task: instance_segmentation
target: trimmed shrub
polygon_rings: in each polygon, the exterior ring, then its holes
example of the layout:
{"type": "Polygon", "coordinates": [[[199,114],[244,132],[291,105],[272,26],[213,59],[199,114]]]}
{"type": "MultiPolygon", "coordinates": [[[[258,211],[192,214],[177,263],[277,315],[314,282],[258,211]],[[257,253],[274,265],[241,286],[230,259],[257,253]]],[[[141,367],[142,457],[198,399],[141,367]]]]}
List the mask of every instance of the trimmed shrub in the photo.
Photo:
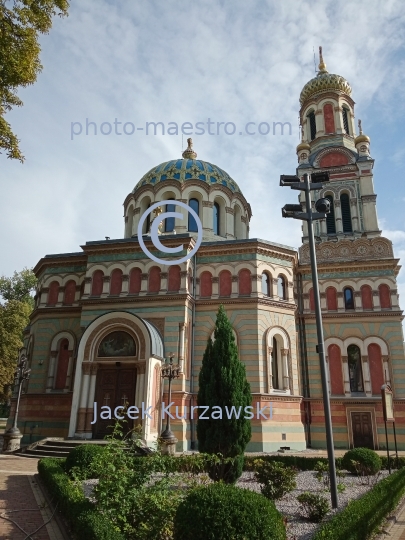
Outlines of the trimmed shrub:
{"type": "Polygon", "coordinates": [[[301,494],[297,498],[298,502],[300,503],[303,509],[305,516],[311,521],[316,522],[320,522],[325,516],[328,512],[330,508],[328,501],[324,497],[314,493],[306,492],[301,494]]]}
{"type": "Polygon", "coordinates": [[[274,504],[258,493],[221,483],[216,483],[206,487],[199,488],[191,492],[179,505],[174,521],[174,540],[235,540],[285,540],[286,532],[282,516],[276,509],[274,504]]]}
{"type": "Polygon", "coordinates": [[[105,450],[102,446],[95,444],[84,444],[76,447],[70,452],[66,459],[66,471],[70,474],[73,468],[74,468],[77,475],[82,479],[91,478],[93,461],[105,450]]]}
{"type": "MultiPolygon", "coordinates": [[[[286,455],[281,454],[279,455],[268,455],[260,456],[261,459],[267,462],[280,462],[287,466],[293,467],[301,471],[310,471],[315,470],[316,464],[320,462],[328,464],[327,458],[317,457],[310,457],[286,455]]],[[[255,469],[254,463],[257,459],[257,457],[249,456],[245,456],[245,463],[244,470],[249,471],[254,471],[255,469]]],[[[337,470],[342,468],[342,458],[336,458],[335,461],[337,470]]]]}
{"type": "Polygon", "coordinates": [[[342,460],[342,467],[352,473],[360,475],[374,475],[381,470],[382,464],[381,459],[375,451],[365,448],[354,448],[345,453],[342,460]]]}
{"type": "Polygon", "coordinates": [[[241,475],[243,471],[244,457],[242,454],[233,458],[223,458],[219,457],[217,462],[207,460],[207,471],[210,477],[214,481],[223,481],[228,484],[234,484],[238,479],[241,475]]]}
{"type": "Polygon", "coordinates": [[[66,459],[52,458],[43,458],[38,463],[38,472],[47,489],[68,521],[73,532],[78,534],[78,538],[86,538],[86,540],[125,540],[121,534],[108,519],[98,512],[90,501],[86,499],[80,486],[69,478],[64,470],[66,463],[66,459]]]}
{"type": "Polygon", "coordinates": [[[401,469],[378,483],[372,489],[359,499],[350,502],[346,508],[334,516],[319,529],[315,534],[312,540],[368,540],[373,533],[377,530],[385,517],[395,508],[402,497],[405,493],[405,469],[401,469]]]}
{"type": "Polygon", "coordinates": [[[268,462],[260,459],[255,461],[256,468],[255,477],[258,482],[262,484],[261,491],[264,496],[271,500],[281,499],[285,494],[295,489],[296,487],[296,481],[295,481],[297,470],[291,467],[286,467],[283,463],[277,462],[268,462]]]}

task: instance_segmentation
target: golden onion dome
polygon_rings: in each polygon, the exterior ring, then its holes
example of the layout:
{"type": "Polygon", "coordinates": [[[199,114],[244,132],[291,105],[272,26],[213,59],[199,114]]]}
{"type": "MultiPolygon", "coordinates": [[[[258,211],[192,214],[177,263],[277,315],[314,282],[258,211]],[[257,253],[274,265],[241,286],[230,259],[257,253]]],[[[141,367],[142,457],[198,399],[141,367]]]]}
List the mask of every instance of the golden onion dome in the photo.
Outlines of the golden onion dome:
{"type": "Polygon", "coordinates": [[[355,145],[362,142],[369,143],[370,143],[370,139],[367,135],[363,134],[362,128],[362,124],[360,118],[358,121],[359,133],[360,134],[356,137],[354,141],[355,145]]]}
{"type": "Polygon", "coordinates": [[[306,102],[308,98],[316,94],[327,91],[340,91],[350,96],[352,91],[351,87],[348,81],[339,75],[329,73],[326,68],[326,65],[323,60],[322,55],[322,49],[320,46],[320,56],[319,71],[316,77],[310,80],[303,88],[300,95],[300,102],[301,106],[306,102]]]}
{"type": "Polygon", "coordinates": [[[296,151],[297,153],[301,151],[302,150],[307,150],[309,151],[311,149],[310,144],[305,142],[302,142],[297,146],[296,151]]]}

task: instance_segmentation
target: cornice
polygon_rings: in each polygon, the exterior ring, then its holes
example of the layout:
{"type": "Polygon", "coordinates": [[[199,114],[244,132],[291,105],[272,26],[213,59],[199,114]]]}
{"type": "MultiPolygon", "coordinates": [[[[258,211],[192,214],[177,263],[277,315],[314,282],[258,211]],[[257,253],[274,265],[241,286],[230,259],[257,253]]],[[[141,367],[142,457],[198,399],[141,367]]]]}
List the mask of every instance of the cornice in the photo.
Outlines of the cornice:
{"type": "MultiPolygon", "coordinates": [[[[402,310],[372,311],[347,312],[349,311],[341,312],[330,312],[322,310],[322,316],[323,320],[332,319],[342,319],[347,320],[347,319],[370,318],[378,318],[382,317],[386,318],[388,317],[403,320],[404,318],[402,310]]],[[[307,320],[308,319],[315,319],[316,317],[314,311],[309,313],[305,313],[297,314],[297,317],[307,320]]]]}

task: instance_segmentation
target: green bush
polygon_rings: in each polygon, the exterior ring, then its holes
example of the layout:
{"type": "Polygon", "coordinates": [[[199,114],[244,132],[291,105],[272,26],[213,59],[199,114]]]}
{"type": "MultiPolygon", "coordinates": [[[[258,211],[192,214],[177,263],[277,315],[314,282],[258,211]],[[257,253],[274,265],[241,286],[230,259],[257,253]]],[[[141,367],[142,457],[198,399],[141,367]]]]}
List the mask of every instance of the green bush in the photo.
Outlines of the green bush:
{"type": "MultiPolygon", "coordinates": [[[[267,462],[280,462],[287,466],[293,467],[301,471],[314,471],[316,464],[320,462],[328,464],[328,459],[320,457],[310,457],[279,454],[280,455],[270,455],[260,456],[260,458],[267,462]]],[[[254,463],[257,457],[251,456],[245,456],[245,461],[244,470],[249,471],[254,471],[255,469],[254,463]]],[[[342,458],[336,458],[335,461],[337,469],[342,468],[341,463],[342,458]]]]}
{"type": "Polygon", "coordinates": [[[51,496],[54,502],[67,520],[73,532],[77,534],[79,538],[86,538],[86,540],[124,540],[124,537],[117,530],[111,522],[96,510],[94,506],[90,501],[86,499],[82,490],[78,483],[71,480],[64,470],[66,465],[66,460],[57,458],[43,458],[38,463],[38,471],[40,476],[51,496]]]}
{"type": "Polygon", "coordinates": [[[360,475],[373,475],[380,471],[382,466],[381,459],[375,451],[365,448],[354,448],[345,453],[342,460],[342,467],[352,473],[360,475]]]}
{"type": "Polygon", "coordinates": [[[296,487],[296,482],[295,480],[297,472],[295,468],[285,466],[283,463],[275,462],[269,462],[259,459],[255,461],[256,467],[255,477],[258,482],[262,484],[261,491],[264,496],[271,500],[276,500],[282,498],[287,493],[295,489],[296,487]]]}
{"type": "Polygon", "coordinates": [[[310,521],[316,522],[320,522],[325,516],[328,512],[330,508],[328,501],[324,497],[314,493],[307,492],[300,494],[297,498],[298,502],[301,504],[304,514],[310,521]]]}
{"type": "Polygon", "coordinates": [[[405,493],[405,469],[401,469],[378,483],[372,489],[359,499],[350,502],[346,508],[334,516],[317,531],[312,540],[367,540],[379,527],[383,520],[397,505],[399,501],[405,493]]]}
{"type": "Polygon", "coordinates": [[[207,471],[211,479],[216,482],[223,481],[228,484],[233,484],[236,482],[243,472],[244,456],[240,455],[233,458],[223,458],[220,456],[211,455],[211,461],[207,459],[207,471]]]}
{"type": "Polygon", "coordinates": [[[282,516],[276,509],[274,504],[258,493],[221,483],[217,483],[192,491],[179,505],[174,521],[174,540],[285,540],[286,532],[282,516]]]}
{"type": "Polygon", "coordinates": [[[70,474],[73,469],[79,478],[84,479],[91,478],[93,473],[92,466],[95,459],[97,457],[104,451],[104,447],[96,444],[84,444],[76,447],[70,452],[66,459],[66,471],[70,474]]]}

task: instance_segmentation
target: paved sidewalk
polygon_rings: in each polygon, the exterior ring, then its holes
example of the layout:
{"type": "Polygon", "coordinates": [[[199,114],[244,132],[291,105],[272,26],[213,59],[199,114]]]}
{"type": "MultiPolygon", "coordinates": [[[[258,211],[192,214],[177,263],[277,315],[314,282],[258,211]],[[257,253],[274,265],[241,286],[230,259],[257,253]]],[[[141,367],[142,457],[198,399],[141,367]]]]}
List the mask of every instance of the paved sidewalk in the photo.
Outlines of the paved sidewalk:
{"type": "Polygon", "coordinates": [[[63,540],[63,536],[55,520],[51,519],[47,525],[43,526],[52,516],[52,512],[46,503],[43,495],[33,476],[37,471],[37,460],[0,454],[0,540],[22,540],[26,539],[37,540],[63,540]],[[7,521],[4,516],[16,522],[7,521]],[[40,528],[38,532],[34,531],[40,528]]]}

